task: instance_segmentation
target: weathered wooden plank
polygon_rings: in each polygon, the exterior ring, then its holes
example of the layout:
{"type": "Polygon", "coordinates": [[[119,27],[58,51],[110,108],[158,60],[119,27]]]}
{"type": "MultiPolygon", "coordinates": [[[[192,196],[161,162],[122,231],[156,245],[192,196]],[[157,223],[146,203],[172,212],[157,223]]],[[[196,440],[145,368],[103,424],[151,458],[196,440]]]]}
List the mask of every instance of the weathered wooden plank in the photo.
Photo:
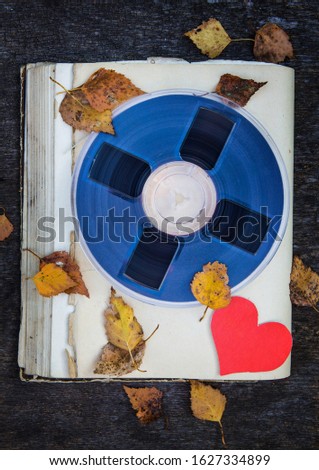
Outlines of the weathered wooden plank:
{"type": "MultiPolygon", "coordinates": [[[[184,383],[163,383],[157,386],[164,391],[165,410],[169,421],[168,430],[160,420],[145,428],[139,425],[120,383],[60,384],[28,384],[19,382],[16,358],[20,317],[19,223],[20,219],[19,132],[19,67],[24,63],[42,61],[88,61],[142,59],[151,56],[181,57],[191,61],[204,59],[183,33],[209,17],[217,17],[232,37],[251,37],[255,29],[267,21],[274,21],[283,26],[291,36],[297,57],[288,64],[296,69],[296,120],[294,230],[294,250],[319,271],[318,138],[319,134],[318,103],[318,38],[317,31],[318,9],[316,0],[306,2],[288,1],[267,2],[253,1],[214,2],[201,0],[115,1],[98,0],[89,2],[82,0],[54,1],[27,1],[10,0],[1,3],[0,78],[1,82],[0,111],[2,125],[0,136],[0,204],[6,207],[8,216],[15,226],[15,232],[0,245],[1,288],[0,293],[0,331],[1,353],[0,369],[1,421],[1,448],[153,449],[193,449],[222,448],[218,427],[193,419],[189,407],[189,386],[184,383]]],[[[319,359],[318,338],[318,315],[310,309],[295,308],[293,315],[294,346],[292,356],[292,374],[289,379],[278,382],[218,384],[219,388],[228,396],[228,402],[223,422],[229,449],[295,449],[318,448],[319,385],[317,380],[319,359]]],[[[251,43],[232,43],[220,58],[253,60],[251,43]]]]}

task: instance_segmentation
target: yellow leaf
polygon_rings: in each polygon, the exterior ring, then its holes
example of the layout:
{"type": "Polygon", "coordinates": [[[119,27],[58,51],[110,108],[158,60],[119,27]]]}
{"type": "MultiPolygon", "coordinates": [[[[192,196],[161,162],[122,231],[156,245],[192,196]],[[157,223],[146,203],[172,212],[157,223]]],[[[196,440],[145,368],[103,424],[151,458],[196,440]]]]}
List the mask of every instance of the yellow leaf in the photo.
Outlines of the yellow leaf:
{"type": "Polygon", "coordinates": [[[94,374],[105,374],[119,376],[130,373],[134,370],[145,372],[139,369],[142,362],[145,351],[146,342],[152,337],[159,327],[159,324],[147,339],[143,339],[143,329],[135,317],[133,309],[129,305],[125,303],[122,297],[116,296],[115,290],[111,288],[110,306],[104,311],[106,336],[108,337],[108,342],[102,350],[100,357],[95,366],[94,374]]]}
{"type": "Polygon", "coordinates": [[[131,353],[134,348],[143,340],[143,331],[141,326],[138,322],[134,315],[133,309],[120,297],[115,296],[115,290],[112,288],[110,302],[111,308],[107,310],[105,314],[106,322],[106,331],[109,341],[114,345],[131,353]]]}
{"type": "Polygon", "coordinates": [[[155,387],[132,388],[132,387],[123,386],[124,389],[130,400],[132,407],[136,411],[136,415],[142,423],[148,423],[157,419],[162,415],[162,398],[163,394],[160,390],[155,387]]]}
{"type": "MultiPolygon", "coordinates": [[[[211,309],[217,309],[226,307],[230,302],[231,296],[230,291],[230,287],[227,285],[229,280],[227,273],[227,269],[225,265],[216,261],[213,263],[208,263],[203,266],[203,271],[195,274],[191,284],[191,289],[194,296],[199,302],[211,309]]],[[[204,314],[205,315],[207,308],[204,314]]]]}
{"type": "Polygon", "coordinates": [[[74,293],[75,294],[85,295],[85,296],[89,297],[89,293],[87,288],[84,282],[78,265],[72,257],[65,251],[56,251],[40,259],[40,269],[42,269],[44,265],[49,263],[53,263],[62,268],[76,284],[75,287],[66,290],[65,293],[70,294],[74,293]]]}
{"type": "Polygon", "coordinates": [[[207,55],[211,58],[214,58],[220,55],[221,53],[227,46],[231,41],[231,39],[226,32],[221,24],[217,19],[212,18],[205,22],[204,22],[196,28],[185,33],[185,36],[189,37],[193,42],[200,50],[203,54],[207,55]]]}
{"type": "Polygon", "coordinates": [[[206,385],[201,382],[195,381],[191,381],[191,405],[192,411],[194,416],[199,419],[212,421],[216,422],[220,422],[225,408],[226,402],[226,398],[219,390],[215,389],[209,385],[206,385]]]}
{"type": "Polygon", "coordinates": [[[2,241],[7,238],[9,237],[13,230],[13,226],[6,216],[3,208],[0,208],[0,212],[2,209],[3,213],[3,214],[0,215],[0,241],[2,241]]]}
{"type": "Polygon", "coordinates": [[[219,390],[215,389],[209,385],[206,385],[201,382],[197,381],[191,381],[191,407],[193,415],[198,419],[211,421],[219,423],[222,434],[222,441],[225,446],[225,442],[221,420],[225,409],[226,403],[226,398],[219,390]]]}
{"type": "Polygon", "coordinates": [[[319,275],[310,268],[304,265],[302,261],[299,257],[295,256],[293,262],[291,274],[290,289],[290,295],[292,303],[299,306],[310,306],[317,310],[316,306],[319,301],[319,275]]]}
{"type": "Polygon", "coordinates": [[[40,295],[47,297],[50,297],[61,293],[68,289],[77,285],[65,271],[54,263],[50,263],[43,266],[41,270],[32,278],[40,295]]]}

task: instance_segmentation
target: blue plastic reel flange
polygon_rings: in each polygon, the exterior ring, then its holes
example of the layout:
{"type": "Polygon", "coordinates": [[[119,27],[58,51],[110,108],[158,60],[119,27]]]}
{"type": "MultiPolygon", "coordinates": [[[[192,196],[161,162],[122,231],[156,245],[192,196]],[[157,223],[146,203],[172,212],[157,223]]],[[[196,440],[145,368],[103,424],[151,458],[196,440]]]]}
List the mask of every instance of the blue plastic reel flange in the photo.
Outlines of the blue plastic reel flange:
{"type": "Polygon", "coordinates": [[[190,283],[195,273],[202,270],[203,265],[216,260],[227,265],[230,285],[233,293],[257,276],[271,260],[283,237],[288,219],[289,203],[288,181],[284,163],[278,149],[263,127],[245,110],[217,96],[191,90],[174,90],[145,95],[131,100],[118,108],[114,114],[113,123],[116,134],[92,134],[84,146],[75,168],[72,193],[74,214],[79,222],[80,241],[84,250],[96,268],[108,278],[113,285],[141,300],[164,306],[191,306],[197,304],[190,290],[190,283]],[[143,202],[143,189],[155,171],[175,162],[186,162],[189,166],[196,165],[207,175],[215,188],[217,204],[213,213],[197,231],[184,235],[168,234],[156,228],[145,212],[143,202]]]}

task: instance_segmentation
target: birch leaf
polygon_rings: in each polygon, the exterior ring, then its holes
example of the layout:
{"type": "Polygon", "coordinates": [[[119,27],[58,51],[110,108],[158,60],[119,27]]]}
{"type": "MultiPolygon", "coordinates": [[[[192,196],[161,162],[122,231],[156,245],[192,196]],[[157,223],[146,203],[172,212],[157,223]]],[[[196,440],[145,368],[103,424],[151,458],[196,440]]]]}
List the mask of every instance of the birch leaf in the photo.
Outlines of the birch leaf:
{"type": "Polygon", "coordinates": [[[195,274],[191,284],[191,289],[194,296],[198,301],[207,307],[201,320],[204,318],[207,308],[218,309],[226,307],[230,302],[231,297],[230,288],[228,284],[229,279],[227,273],[227,269],[225,265],[216,261],[213,263],[208,263],[203,266],[203,271],[195,274]]]}
{"type": "Polygon", "coordinates": [[[139,369],[142,362],[145,351],[146,343],[155,333],[159,327],[158,325],[148,338],[144,339],[143,334],[143,329],[135,317],[133,309],[124,301],[122,297],[116,296],[116,291],[111,287],[110,305],[104,313],[105,321],[105,328],[108,339],[108,343],[104,347],[100,357],[96,364],[94,373],[99,374],[105,374],[119,376],[130,373],[134,370],[143,371],[139,369]]]}
{"type": "Polygon", "coordinates": [[[28,248],[24,250],[27,251],[39,259],[39,272],[32,278],[35,283],[39,293],[45,297],[49,297],[63,293],[69,294],[74,293],[80,294],[89,297],[89,293],[84,282],[78,265],[66,251],[56,251],[42,258],[28,248]]]}
{"type": "Polygon", "coordinates": [[[226,98],[235,102],[242,107],[245,106],[256,91],[257,91],[268,82],[257,82],[251,79],[244,79],[238,76],[230,74],[225,74],[221,76],[216,88],[216,92],[220,95],[226,98]]]}
{"type": "Polygon", "coordinates": [[[134,315],[133,309],[129,305],[125,303],[122,297],[117,297],[114,288],[111,292],[110,304],[112,308],[107,310],[105,314],[106,322],[106,331],[109,341],[114,345],[120,348],[131,352],[143,339],[143,331],[141,326],[138,322],[134,315]]]}
{"type": "Polygon", "coordinates": [[[293,48],[288,35],[284,30],[274,23],[267,23],[256,32],[253,52],[256,59],[260,61],[275,63],[283,62],[287,58],[292,59],[294,54],[293,48]]]}
{"type": "Polygon", "coordinates": [[[290,287],[290,294],[291,302],[296,305],[301,306],[310,306],[317,310],[316,306],[319,301],[319,275],[312,270],[311,268],[306,266],[298,256],[294,256],[291,274],[290,287]]]}
{"type": "Polygon", "coordinates": [[[97,374],[120,376],[130,373],[139,368],[142,362],[146,346],[145,342],[140,342],[136,348],[132,352],[133,362],[129,353],[129,352],[119,348],[115,346],[109,342],[104,347],[101,354],[100,358],[96,364],[94,373],[97,374]]]}
{"type": "Polygon", "coordinates": [[[112,122],[112,113],[110,109],[103,112],[100,112],[90,106],[88,101],[81,89],[77,89],[68,93],[67,93],[61,103],[59,110],[64,121],[75,129],[90,132],[103,132],[111,134],[115,134],[112,122]]]}
{"type": "Polygon", "coordinates": [[[225,408],[226,404],[226,397],[218,390],[209,385],[206,385],[201,382],[197,381],[191,381],[191,407],[193,415],[198,419],[211,421],[218,422],[221,430],[222,435],[222,439],[223,445],[226,445],[225,442],[222,424],[221,421],[225,408]]]}
{"type": "Polygon", "coordinates": [[[84,295],[89,298],[89,293],[87,288],[84,282],[78,265],[66,251],[57,251],[40,259],[40,269],[42,269],[45,264],[50,263],[54,263],[62,268],[71,278],[76,284],[75,286],[65,290],[64,292],[68,294],[72,294],[72,293],[84,295]]]}
{"type": "Polygon", "coordinates": [[[0,208],[0,213],[1,211],[4,213],[0,214],[0,241],[2,241],[9,237],[13,230],[13,226],[12,224],[7,217],[3,208],[0,208]]]}
{"type": "Polygon", "coordinates": [[[134,388],[125,386],[123,387],[130,400],[132,407],[136,411],[136,415],[141,422],[146,424],[157,419],[162,416],[162,400],[163,394],[160,390],[155,387],[134,388]]]}
{"type": "Polygon", "coordinates": [[[224,50],[231,41],[231,39],[226,32],[221,24],[217,19],[212,18],[205,22],[204,22],[196,28],[185,33],[185,36],[189,37],[202,53],[206,55],[211,58],[214,58],[220,55],[223,50],[224,50]]]}
{"type": "Polygon", "coordinates": [[[72,279],[62,268],[58,266],[54,263],[49,263],[44,265],[42,269],[32,278],[40,295],[45,297],[49,297],[57,295],[63,292],[67,289],[74,287],[77,284],[72,279]]]}
{"type": "Polygon", "coordinates": [[[121,103],[139,95],[144,94],[144,92],[133,84],[131,80],[124,75],[113,70],[109,70],[101,68],[94,73],[88,79],[81,87],[81,91],[83,92],[91,107],[101,113],[107,110],[112,110],[121,104],[121,103]]]}

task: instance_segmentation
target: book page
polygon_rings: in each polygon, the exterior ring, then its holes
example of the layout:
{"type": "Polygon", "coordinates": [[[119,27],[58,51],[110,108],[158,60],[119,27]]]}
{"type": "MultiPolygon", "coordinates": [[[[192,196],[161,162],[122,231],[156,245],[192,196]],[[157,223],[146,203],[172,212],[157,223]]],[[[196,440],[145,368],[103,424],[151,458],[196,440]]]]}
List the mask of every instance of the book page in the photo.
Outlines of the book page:
{"type": "MultiPolygon", "coordinates": [[[[79,86],[95,71],[100,67],[113,69],[126,75],[136,85],[147,92],[177,88],[195,89],[210,92],[214,90],[222,74],[229,73],[257,81],[267,81],[267,85],[260,89],[248,103],[246,109],[261,122],[277,145],[285,162],[292,189],[293,153],[293,70],[286,67],[249,62],[243,63],[216,61],[192,64],[184,63],[119,63],[75,64],[73,86],[79,86]],[[276,103],[275,107],[269,103],[276,103]]],[[[248,380],[271,379],[286,377],[290,372],[290,358],[275,371],[256,373],[237,373],[220,377],[218,358],[210,329],[211,313],[201,323],[197,322],[203,312],[203,306],[199,305],[191,308],[163,308],[139,301],[117,290],[134,309],[135,315],[143,327],[146,338],[159,323],[159,330],[147,345],[143,363],[144,373],[136,371],[129,374],[126,378],[143,379],[169,379],[248,380]]],[[[92,265],[83,253],[81,248],[77,243],[75,253],[90,293],[90,299],[77,296],[75,308],[75,352],[79,377],[97,378],[93,371],[102,349],[108,340],[105,335],[103,312],[107,306],[111,285],[92,265]]],[[[289,223],[283,240],[275,256],[261,274],[236,294],[252,301],[257,306],[259,323],[270,322],[279,322],[291,329],[291,306],[289,296],[289,281],[292,253],[292,215],[290,210],[289,223]]],[[[75,132],[75,160],[79,154],[83,143],[83,133],[75,132]]]]}

